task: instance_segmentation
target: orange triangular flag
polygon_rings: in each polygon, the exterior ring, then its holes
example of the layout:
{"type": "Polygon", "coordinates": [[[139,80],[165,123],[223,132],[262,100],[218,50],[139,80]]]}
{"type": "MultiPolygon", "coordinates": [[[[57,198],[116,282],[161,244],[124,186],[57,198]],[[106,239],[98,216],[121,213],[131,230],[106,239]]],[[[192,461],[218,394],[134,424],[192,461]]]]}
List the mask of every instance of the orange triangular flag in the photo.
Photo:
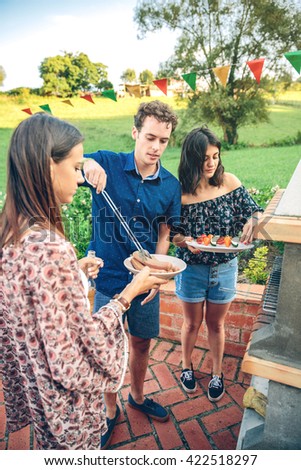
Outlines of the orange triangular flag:
{"type": "Polygon", "coordinates": [[[212,69],[214,73],[219,79],[224,87],[225,86],[226,86],[228,78],[229,71],[230,69],[230,65],[226,65],[228,66],[223,66],[214,68],[212,69]]]}
{"type": "Polygon", "coordinates": [[[252,72],[255,78],[259,85],[262,72],[264,61],[265,59],[263,58],[261,59],[257,59],[250,61],[247,62],[247,64],[252,72]]]}
{"type": "Polygon", "coordinates": [[[167,94],[167,87],[168,79],[166,78],[162,78],[164,79],[154,80],[153,82],[166,96],[167,94]]]}
{"type": "Polygon", "coordinates": [[[32,115],[33,114],[30,108],[27,108],[20,110],[27,113],[30,115],[32,115]]]}
{"type": "Polygon", "coordinates": [[[70,100],[68,98],[67,100],[63,100],[62,102],[71,106],[74,107],[74,106],[70,100]]]}
{"type": "Polygon", "coordinates": [[[91,95],[90,94],[86,94],[82,96],[79,97],[85,99],[90,102],[94,104],[95,104],[91,95]]]}

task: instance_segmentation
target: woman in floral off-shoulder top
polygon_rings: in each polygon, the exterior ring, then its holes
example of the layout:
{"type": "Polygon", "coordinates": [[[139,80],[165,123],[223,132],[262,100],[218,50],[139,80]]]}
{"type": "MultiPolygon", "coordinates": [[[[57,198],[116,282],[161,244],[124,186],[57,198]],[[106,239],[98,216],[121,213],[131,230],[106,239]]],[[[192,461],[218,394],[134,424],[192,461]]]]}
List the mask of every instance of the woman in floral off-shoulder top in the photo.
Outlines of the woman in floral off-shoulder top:
{"type": "Polygon", "coordinates": [[[1,294],[1,370],[5,401],[8,431],[12,433],[33,422],[38,449],[100,449],[101,433],[107,430],[102,397],[103,392],[116,392],[122,384],[127,364],[127,343],[122,324],[121,316],[136,295],[167,282],[149,275],[149,267],[137,275],[120,294],[119,300],[112,300],[91,318],[81,273],[81,269],[96,278],[101,263],[100,259],[87,258],[77,261],[73,247],[65,238],[59,205],[71,202],[79,183],[83,181],[81,170],[83,161],[83,137],[74,126],[44,113],[37,113],[21,123],[13,133],[8,156],[7,198],[1,216],[0,252],[1,294]]]}
{"type": "Polygon", "coordinates": [[[181,335],[182,345],[182,372],[180,378],[183,387],[189,394],[197,389],[191,357],[197,339],[198,331],[205,317],[208,333],[208,340],[212,358],[212,376],[208,386],[208,397],[210,401],[215,402],[221,399],[225,391],[222,368],[225,338],[224,323],[227,312],[235,295],[237,275],[237,252],[221,253],[214,249],[224,240],[227,244],[240,235],[240,239],[233,241],[233,246],[238,245],[238,242],[248,244],[252,241],[254,227],[258,222],[259,215],[262,210],[250,196],[237,177],[224,171],[220,156],[221,142],[207,127],[205,126],[193,130],[187,135],[183,143],[179,168],[179,178],[182,188],[181,228],[172,241],[177,245],[177,256],[183,259],[187,264],[186,270],[176,277],[176,294],[183,304],[184,318],[181,335]],[[210,246],[210,251],[203,251],[199,243],[203,243],[204,248],[210,246]]]}

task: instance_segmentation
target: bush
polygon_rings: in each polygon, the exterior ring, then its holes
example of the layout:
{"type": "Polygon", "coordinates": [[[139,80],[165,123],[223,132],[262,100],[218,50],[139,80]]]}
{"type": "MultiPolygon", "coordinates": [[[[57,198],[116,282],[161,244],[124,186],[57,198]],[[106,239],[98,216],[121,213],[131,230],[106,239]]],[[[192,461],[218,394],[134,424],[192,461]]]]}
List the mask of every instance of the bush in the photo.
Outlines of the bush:
{"type": "Polygon", "coordinates": [[[6,92],[8,96],[18,98],[17,102],[20,103],[22,103],[30,99],[31,89],[26,87],[21,87],[13,89],[12,89],[6,92]]]}
{"type": "Polygon", "coordinates": [[[76,193],[71,204],[62,206],[62,214],[66,236],[76,249],[78,258],[84,257],[89,242],[91,238],[92,228],[91,201],[91,192],[89,188],[79,187],[76,193]]]}
{"type": "Polygon", "coordinates": [[[267,246],[263,246],[256,249],[254,253],[254,257],[248,262],[248,266],[244,269],[243,273],[250,282],[254,284],[265,284],[268,278],[269,274],[267,267],[268,262],[267,261],[268,254],[269,250],[267,246]]]}
{"type": "Polygon", "coordinates": [[[259,190],[260,189],[252,188],[248,188],[248,191],[251,196],[256,202],[259,206],[265,209],[266,207],[273,197],[277,190],[279,190],[279,186],[276,186],[271,188],[269,187],[265,187],[259,190]]]}

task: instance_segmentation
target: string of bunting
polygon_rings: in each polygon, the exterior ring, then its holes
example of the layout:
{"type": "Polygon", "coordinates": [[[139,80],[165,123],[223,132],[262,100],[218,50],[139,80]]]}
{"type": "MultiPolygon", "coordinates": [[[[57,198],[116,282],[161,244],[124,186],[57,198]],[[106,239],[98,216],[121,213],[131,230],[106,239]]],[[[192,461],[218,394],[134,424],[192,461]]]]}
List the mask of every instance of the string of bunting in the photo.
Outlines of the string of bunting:
{"type": "MultiPolygon", "coordinates": [[[[264,58],[260,58],[245,62],[249,68],[258,84],[260,84],[261,77],[265,60],[264,58]]],[[[301,69],[301,50],[288,52],[283,55],[300,75],[301,69]]],[[[225,66],[216,67],[211,69],[224,88],[227,84],[228,78],[231,65],[223,65],[225,66]]],[[[130,85],[126,84],[125,87],[127,92],[139,98],[142,96],[142,88],[145,95],[150,96],[149,86],[141,85],[140,84],[130,85]]],[[[197,72],[190,72],[182,75],[183,80],[187,83],[192,90],[196,92],[197,80],[197,72]]],[[[163,78],[161,79],[153,80],[153,84],[159,88],[166,96],[168,89],[168,78],[163,78]]],[[[102,91],[101,95],[117,102],[116,92],[112,89],[102,91]]],[[[93,104],[95,103],[91,94],[85,94],[79,97],[93,104]]],[[[48,104],[39,106],[42,110],[51,114],[52,114],[51,110],[48,104]]],[[[31,115],[32,113],[31,108],[25,108],[21,111],[31,115]]],[[[61,101],[64,103],[73,107],[74,107],[70,99],[61,101]]]]}

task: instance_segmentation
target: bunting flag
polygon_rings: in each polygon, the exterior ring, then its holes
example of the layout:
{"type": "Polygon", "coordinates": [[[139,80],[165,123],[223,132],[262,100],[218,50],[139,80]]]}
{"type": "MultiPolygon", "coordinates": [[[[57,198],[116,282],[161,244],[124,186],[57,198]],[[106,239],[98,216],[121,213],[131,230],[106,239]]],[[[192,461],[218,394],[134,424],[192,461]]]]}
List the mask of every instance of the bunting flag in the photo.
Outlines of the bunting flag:
{"type": "Polygon", "coordinates": [[[95,104],[91,95],[90,94],[86,94],[79,97],[82,98],[94,104],[95,104]]]}
{"type": "Polygon", "coordinates": [[[126,91],[130,94],[134,95],[135,97],[140,98],[141,96],[141,88],[139,84],[137,85],[125,85],[126,91]]]}
{"type": "Polygon", "coordinates": [[[48,104],[43,105],[39,106],[42,110],[48,113],[52,114],[51,110],[48,104]]]}
{"type": "Polygon", "coordinates": [[[33,114],[30,108],[27,108],[20,110],[30,115],[32,115],[33,114]]]}
{"type": "Polygon", "coordinates": [[[164,79],[154,80],[153,82],[166,96],[167,94],[167,89],[168,79],[166,78],[162,78],[164,79]]]}
{"type": "Polygon", "coordinates": [[[246,62],[249,67],[259,85],[260,82],[262,71],[264,63],[264,58],[260,59],[256,59],[251,61],[246,62]]]}
{"type": "Polygon", "coordinates": [[[228,78],[229,71],[231,66],[230,65],[226,65],[226,66],[217,67],[212,69],[217,78],[220,80],[223,86],[226,86],[228,78]]]}
{"type": "Polygon", "coordinates": [[[284,54],[285,57],[291,64],[300,75],[301,67],[301,50],[298,51],[290,52],[284,54]]]}
{"type": "Polygon", "coordinates": [[[117,102],[116,94],[114,90],[115,89],[108,89],[110,90],[106,90],[102,91],[102,96],[109,98],[116,102],[117,102]]]}
{"type": "Polygon", "coordinates": [[[69,99],[65,100],[64,100],[61,102],[69,105],[73,107],[74,107],[74,106],[70,100],[69,99]]]}
{"type": "MultiPolygon", "coordinates": [[[[261,77],[264,64],[266,58],[259,58],[246,62],[258,84],[260,84],[261,77]]],[[[150,85],[136,84],[134,85],[125,85],[127,92],[139,98],[143,96],[151,96],[150,85]]],[[[209,68],[203,71],[203,76],[206,71],[212,70],[215,75],[224,87],[227,85],[228,78],[231,65],[219,66],[221,67],[209,68]]],[[[285,57],[300,75],[301,72],[301,50],[289,52],[283,54],[285,57]]],[[[196,83],[197,73],[191,72],[182,75],[183,80],[188,84],[194,92],[196,89],[196,83]]],[[[153,84],[159,88],[167,96],[168,83],[168,79],[166,78],[153,80],[153,84]]],[[[109,98],[117,102],[117,98],[114,89],[109,89],[102,92],[102,96],[109,98]]],[[[79,97],[95,104],[93,100],[92,95],[87,93],[79,97]]],[[[44,111],[53,114],[48,104],[38,106],[44,111]]],[[[30,108],[25,108],[21,111],[31,115],[33,114],[30,108]]],[[[68,99],[61,101],[64,103],[74,107],[70,99],[68,99]]]]}
{"type": "Polygon", "coordinates": [[[196,89],[196,73],[187,73],[182,75],[182,78],[186,81],[193,91],[197,90],[196,89]]]}

